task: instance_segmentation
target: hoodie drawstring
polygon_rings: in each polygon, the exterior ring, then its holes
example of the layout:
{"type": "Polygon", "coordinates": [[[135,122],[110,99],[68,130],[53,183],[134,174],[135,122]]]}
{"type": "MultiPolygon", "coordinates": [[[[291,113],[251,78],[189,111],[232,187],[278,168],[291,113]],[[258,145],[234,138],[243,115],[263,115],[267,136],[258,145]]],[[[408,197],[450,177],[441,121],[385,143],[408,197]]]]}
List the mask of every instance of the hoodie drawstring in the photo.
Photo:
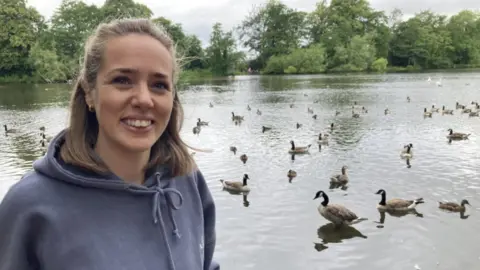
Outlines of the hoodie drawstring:
{"type": "Polygon", "coordinates": [[[183,203],[183,197],[179,191],[173,188],[161,188],[160,182],[161,174],[157,172],[155,176],[157,184],[154,190],[153,203],[153,209],[152,213],[153,217],[153,220],[155,224],[159,223],[164,239],[167,251],[167,255],[169,259],[170,269],[175,270],[175,266],[172,253],[167,234],[164,221],[162,217],[161,208],[160,196],[164,196],[167,204],[167,209],[169,217],[173,227],[173,233],[177,238],[181,237],[175,220],[173,214],[172,210],[179,210],[183,203]],[[178,203],[177,205],[171,197],[175,194],[178,198],[178,203]]]}

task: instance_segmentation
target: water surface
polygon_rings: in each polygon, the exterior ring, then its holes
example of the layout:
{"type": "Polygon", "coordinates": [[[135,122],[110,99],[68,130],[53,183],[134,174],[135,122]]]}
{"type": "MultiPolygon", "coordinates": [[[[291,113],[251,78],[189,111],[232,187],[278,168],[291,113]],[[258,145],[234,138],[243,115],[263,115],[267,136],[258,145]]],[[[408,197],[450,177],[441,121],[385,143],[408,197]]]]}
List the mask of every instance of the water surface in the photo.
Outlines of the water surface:
{"type": "MultiPolygon", "coordinates": [[[[423,116],[423,108],[432,106],[454,108],[456,101],[467,104],[474,100],[480,101],[480,73],[433,73],[408,75],[271,76],[252,76],[202,82],[184,86],[180,94],[187,113],[182,136],[194,147],[214,149],[213,153],[196,152],[195,158],[207,180],[217,205],[218,238],[215,256],[224,269],[384,269],[395,270],[414,269],[415,265],[423,269],[477,269],[480,261],[480,215],[480,170],[480,119],[456,112],[453,116],[437,114],[427,120],[423,116]],[[318,200],[312,200],[317,190],[325,190],[333,203],[342,204],[369,220],[337,232],[317,212],[318,200]],[[380,188],[386,189],[388,197],[412,198],[423,197],[426,202],[417,208],[423,217],[412,215],[401,217],[385,216],[383,226],[379,225],[380,216],[375,207],[381,197],[374,194],[380,188]],[[222,190],[219,179],[240,180],[245,172],[249,174],[252,191],[247,197],[232,195],[222,190]],[[459,201],[466,197],[473,206],[467,210],[468,219],[461,219],[459,214],[444,213],[436,208],[440,200],[459,201]],[[329,177],[340,172],[342,165],[349,166],[350,185],[347,190],[329,190],[329,177]],[[292,157],[287,153],[290,139],[301,145],[313,144],[309,155],[292,157]],[[469,140],[448,143],[445,137],[448,128],[472,134],[469,140]],[[337,126],[330,136],[330,144],[319,149],[316,142],[318,132],[330,133],[328,126],[333,122],[337,126]],[[402,146],[408,143],[414,144],[414,157],[409,166],[399,156],[402,146]],[[370,110],[358,119],[351,118],[351,106],[354,101],[370,110]],[[198,136],[191,132],[197,118],[211,122],[198,136]],[[245,122],[239,126],[230,121],[232,111],[245,117],[245,122]],[[298,177],[289,182],[286,175],[289,169],[297,170],[298,177]],[[238,158],[245,152],[250,160],[244,165],[238,158]],[[318,116],[315,121],[307,111],[310,106],[318,116]],[[261,125],[272,126],[273,130],[262,133],[261,125]],[[239,150],[236,156],[228,150],[234,144],[239,150]],[[441,76],[443,87],[437,87],[435,83],[441,76]],[[383,115],[386,107],[392,113],[383,115]],[[263,112],[261,116],[256,114],[257,108],[263,112]],[[296,122],[304,125],[297,130],[296,122]],[[408,95],[412,102],[405,102],[408,95]],[[425,81],[430,75],[432,82],[425,81]],[[342,112],[336,117],[335,110],[342,112]]],[[[37,127],[46,126],[48,135],[54,135],[66,125],[69,90],[68,85],[0,85],[0,123],[21,130],[20,134],[0,135],[0,197],[30,168],[33,161],[42,155],[37,127]]]]}

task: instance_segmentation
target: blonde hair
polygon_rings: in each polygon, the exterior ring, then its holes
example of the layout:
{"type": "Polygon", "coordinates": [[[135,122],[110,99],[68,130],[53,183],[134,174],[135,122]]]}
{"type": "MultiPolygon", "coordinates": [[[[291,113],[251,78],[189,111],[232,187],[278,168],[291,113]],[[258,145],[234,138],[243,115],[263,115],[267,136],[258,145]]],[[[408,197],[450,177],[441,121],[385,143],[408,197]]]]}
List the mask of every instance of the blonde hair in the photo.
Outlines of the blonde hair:
{"type": "Polygon", "coordinates": [[[107,42],[113,38],[125,36],[131,34],[140,34],[147,35],[157,40],[164,45],[171,55],[174,63],[173,78],[173,107],[168,125],[159,139],[152,145],[150,160],[145,170],[164,164],[168,166],[173,176],[185,175],[193,171],[196,167],[195,163],[188,151],[188,146],[180,137],[180,130],[183,124],[184,112],[175,88],[178,80],[178,74],[180,70],[174,43],[171,38],[163,28],[146,19],[122,19],[99,25],[94,33],[90,36],[85,44],[84,58],[70,101],[70,122],[65,135],[65,143],[61,146],[60,155],[64,162],[70,164],[99,173],[108,173],[109,169],[97,156],[93,150],[97,139],[99,128],[95,113],[89,111],[85,98],[87,91],[93,91],[95,85],[107,42]]]}

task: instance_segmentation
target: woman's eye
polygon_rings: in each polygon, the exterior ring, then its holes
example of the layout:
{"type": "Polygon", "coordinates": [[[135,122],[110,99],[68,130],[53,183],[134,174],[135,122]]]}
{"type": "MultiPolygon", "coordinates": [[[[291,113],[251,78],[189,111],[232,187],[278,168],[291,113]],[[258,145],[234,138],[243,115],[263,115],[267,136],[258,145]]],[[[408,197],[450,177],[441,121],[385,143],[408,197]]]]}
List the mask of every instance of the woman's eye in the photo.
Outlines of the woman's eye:
{"type": "Polygon", "coordinates": [[[122,84],[122,85],[126,84],[130,84],[131,82],[129,78],[124,76],[121,76],[114,78],[112,81],[113,84],[122,84]]]}
{"type": "Polygon", "coordinates": [[[152,87],[157,90],[168,90],[168,85],[166,83],[160,82],[156,82],[158,83],[154,83],[152,87]]]}

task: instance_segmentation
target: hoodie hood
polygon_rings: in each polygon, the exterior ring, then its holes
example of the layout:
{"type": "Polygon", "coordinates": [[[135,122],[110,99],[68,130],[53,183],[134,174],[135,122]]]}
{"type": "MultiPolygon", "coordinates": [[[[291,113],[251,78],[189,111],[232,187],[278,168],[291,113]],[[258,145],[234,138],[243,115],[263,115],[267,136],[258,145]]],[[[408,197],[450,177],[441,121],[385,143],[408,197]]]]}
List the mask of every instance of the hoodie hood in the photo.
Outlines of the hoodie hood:
{"type": "MultiPolygon", "coordinates": [[[[175,183],[170,176],[169,170],[165,167],[160,166],[151,173],[145,181],[144,185],[132,184],[125,182],[113,173],[101,174],[91,172],[73,165],[67,164],[60,159],[60,149],[65,141],[66,130],[62,130],[58,135],[53,138],[48,147],[46,155],[34,162],[33,167],[35,171],[46,176],[50,179],[64,182],[70,184],[84,187],[102,189],[107,192],[110,190],[123,190],[134,195],[140,195],[151,196],[152,200],[152,222],[159,225],[164,236],[164,239],[168,239],[168,235],[162,213],[162,209],[166,208],[167,216],[172,225],[172,234],[179,238],[181,237],[172,211],[180,209],[183,203],[183,196],[175,187],[175,183]],[[161,207],[164,203],[168,207],[161,207]]],[[[170,269],[175,270],[175,267],[169,242],[165,241],[166,248],[170,263],[170,269]]]]}

